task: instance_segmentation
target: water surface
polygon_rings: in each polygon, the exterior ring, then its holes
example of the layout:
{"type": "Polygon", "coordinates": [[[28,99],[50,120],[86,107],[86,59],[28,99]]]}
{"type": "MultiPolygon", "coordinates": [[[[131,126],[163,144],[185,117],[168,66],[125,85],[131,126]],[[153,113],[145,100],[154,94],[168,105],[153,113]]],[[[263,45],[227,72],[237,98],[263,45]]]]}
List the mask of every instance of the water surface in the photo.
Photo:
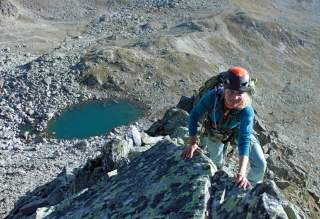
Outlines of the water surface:
{"type": "Polygon", "coordinates": [[[93,136],[97,136],[105,134],[115,127],[128,124],[138,119],[138,117],[142,115],[143,109],[134,104],[130,103],[126,101],[115,102],[93,101],[88,102],[84,103],[73,106],[66,110],[59,116],[50,121],[48,125],[48,130],[50,134],[57,138],[63,139],[86,138],[93,136]]]}

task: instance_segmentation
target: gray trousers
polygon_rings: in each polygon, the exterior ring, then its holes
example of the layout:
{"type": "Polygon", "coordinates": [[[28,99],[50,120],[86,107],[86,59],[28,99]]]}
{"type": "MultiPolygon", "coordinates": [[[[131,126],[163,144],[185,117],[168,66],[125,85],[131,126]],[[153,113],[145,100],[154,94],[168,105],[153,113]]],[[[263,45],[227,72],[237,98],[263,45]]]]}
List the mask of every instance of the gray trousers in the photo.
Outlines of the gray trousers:
{"type": "MultiPolygon", "coordinates": [[[[252,133],[251,135],[251,139],[249,156],[249,160],[250,166],[247,176],[248,180],[253,184],[259,183],[262,182],[266,168],[266,162],[260,143],[252,133]]],[[[223,151],[224,145],[219,139],[214,137],[215,136],[209,136],[205,135],[201,137],[201,145],[203,146],[207,146],[207,149],[209,153],[209,156],[217,167],[220,168],[222,167],[224,162],[223,157],[223,151]]]]}

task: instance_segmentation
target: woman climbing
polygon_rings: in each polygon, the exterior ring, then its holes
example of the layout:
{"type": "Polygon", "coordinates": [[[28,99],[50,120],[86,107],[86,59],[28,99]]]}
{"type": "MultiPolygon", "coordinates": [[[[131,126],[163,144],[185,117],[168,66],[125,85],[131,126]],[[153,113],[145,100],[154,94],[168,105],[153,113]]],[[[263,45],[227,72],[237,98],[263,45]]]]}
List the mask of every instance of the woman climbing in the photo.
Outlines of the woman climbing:
{"type": "Polygon", "coordinates": [[[197,140],[197,123],[207,111],[208,119],[205,126],[205,134],[201,136],[200,141],[202,145],[207,147],[211,159],[218,168],[222,168],[223,162],[223,154],[224,144],[229,141],[232,135],[237,132],[236,141],[238,146],[239,156],[239,169],[235,176],[235,181],[238,186],[245,189],[252,185],[261,182],[263,179],[266,167],[266,161],[261,147],[259,142],[253,134],[254,111],[251,104],[251,99],[248,93],[250,86],[250,76],[248,71],[241,67],[236,66],[223,73],[223,82],[221,86],[217,86],[207,92],[194,107],[190,113],[189,122],[189,144],[182,154],[182,159],[188,159],[192,158],[196,150],[199,150],[199,143],[197,140]],[[247,167],[250,161],[250,170],[246,175],[247,167]]]}

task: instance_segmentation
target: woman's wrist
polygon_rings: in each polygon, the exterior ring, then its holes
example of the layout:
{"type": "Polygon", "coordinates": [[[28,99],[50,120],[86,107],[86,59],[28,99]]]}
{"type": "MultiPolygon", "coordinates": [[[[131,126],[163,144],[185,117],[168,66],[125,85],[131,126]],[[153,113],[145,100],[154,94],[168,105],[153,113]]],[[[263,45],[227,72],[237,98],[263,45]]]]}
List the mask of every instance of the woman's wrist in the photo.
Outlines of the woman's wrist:
{"type": "Polygon", "coordinates": [[[189,139],[189,145],[193,145],[197,144],[197,137],[195,136],[190,136],[189,139]]]}
{"type": "Polygon", "coordinates": [[[245,177],[245,174],[243,173],[237,172],[236,175],[238,176],[245,177]]]}
{"type": "Polygon", "coordinates": [[[192,150],[196,150],[198,147],[198,146],[195,142],[195,144],[189,145],[194,149],[192,150]]]}
{"type": "Polygon", "coordinates": [[[247,156],[240,156],[239,163],[239,168],[238,173],[243,176],[247,175],[246,174],[247,164],[248,166],[248,160],[249,160],[247,156]]]}

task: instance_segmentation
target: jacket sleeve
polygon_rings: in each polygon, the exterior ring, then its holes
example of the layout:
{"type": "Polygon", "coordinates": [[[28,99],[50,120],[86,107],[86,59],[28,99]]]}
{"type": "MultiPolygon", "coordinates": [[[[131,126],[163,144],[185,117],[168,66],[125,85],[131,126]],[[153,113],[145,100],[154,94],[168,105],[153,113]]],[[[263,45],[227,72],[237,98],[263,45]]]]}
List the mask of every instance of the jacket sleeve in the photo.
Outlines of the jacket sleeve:
{"type": "Polygon", "coordinates": [[[192,110],[189,117],[189,127],[188,125],[189,131],[189,136],[195,136],[197,133],[197,125],[198,121],[202,118],[205,112],[210,110],[213,106],[216,96],[216,91],[214,90],[210,90],[202,97],[198,103],[192,110]]]}
{"type": "Polygon", "coordinates": [[[238,139],[238,145],[239,155],[242,156],[249,156],[249,150],[251,138],[251,134],[253,126],[254,116],[254,111],[251,105],[243,109],[240,115],[240,129],[238,139]]]}

